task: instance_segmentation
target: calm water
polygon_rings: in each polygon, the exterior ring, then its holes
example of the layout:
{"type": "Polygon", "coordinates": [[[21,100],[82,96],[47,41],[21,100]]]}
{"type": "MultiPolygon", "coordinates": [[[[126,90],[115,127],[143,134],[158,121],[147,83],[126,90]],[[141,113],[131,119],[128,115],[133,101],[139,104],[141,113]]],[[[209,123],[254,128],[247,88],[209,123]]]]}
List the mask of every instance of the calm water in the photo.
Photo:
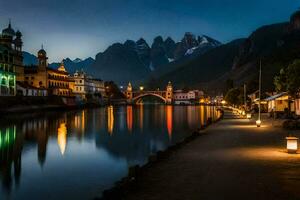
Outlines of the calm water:
{"type": "Polygon", "coordinates": [[[141,105],[137,106],[110,107],[67,112],[57,112],[32,115],[24,115],[10,116],[0,120],[0,178],[1,184],[0,199],[65,199],[69,198],[76,199],[90,199],[101,194],[103,190],[109,188],[118,180],[127,174],[129,166],[146,163],[149,155],[167,147],[181,140],[206,121],[208,117],[216,118],[218,114],[214,107],[196,106],[166,106],[160,105],[152,106],[141,105]]]}

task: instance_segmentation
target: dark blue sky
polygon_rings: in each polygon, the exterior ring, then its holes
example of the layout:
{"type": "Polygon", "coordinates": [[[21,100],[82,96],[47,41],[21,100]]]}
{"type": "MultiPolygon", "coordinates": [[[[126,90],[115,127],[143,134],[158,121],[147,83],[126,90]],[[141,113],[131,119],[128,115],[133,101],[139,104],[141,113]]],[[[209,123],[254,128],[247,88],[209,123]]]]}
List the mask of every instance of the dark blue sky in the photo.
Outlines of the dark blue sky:
{"type": "Polygon", "coordinates": [[[47,51],[50,61],[58,61],[65,57],[75,58],[77,57],[84,58],[90,56],[94,57],[96,53],[105,50],[108,46],[114,42],[123,42],[127,39],[131,39],[136,40],[143,36],[150,44],[155,36],[160,35],[164,37],[169,36],[176,40],[180,40],[185,32],[189,31],[195,34],[205,34],[213,37],[223,42],[227,42],[233,39],[247,36],[254,30],[261,25],[287,21],[292,13],[300,6],[300,1],[295,0],[177,0],[67,0],[0,0],[0,24],[2,28],[7,25],[9,17],[11,18],[14,29],[20,29],[24,36],[24,49],[30,52],[35,53],[40,47],[42,43],[47,51]]]}

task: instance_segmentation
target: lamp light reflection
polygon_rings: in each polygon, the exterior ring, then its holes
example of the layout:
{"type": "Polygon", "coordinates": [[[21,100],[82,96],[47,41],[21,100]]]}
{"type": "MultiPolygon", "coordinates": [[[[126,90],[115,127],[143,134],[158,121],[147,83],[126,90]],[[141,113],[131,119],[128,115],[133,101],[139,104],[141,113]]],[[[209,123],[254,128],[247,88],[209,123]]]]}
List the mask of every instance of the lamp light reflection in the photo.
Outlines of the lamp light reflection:
{"type": "Polygon", "coordinates": [[[107,119],[108,133],[111,135],[113,132],[114,121],[113,110],[113,106],[109,106],[108,109],[108,121],[107,119]]]}
{"type": "Polygon", "coordinates": [[[127,127],[129,132],[132,132],[133,122],[133,113],[132,106],[128,105],[130,106],[127,106],[127,114],[126,112],[127,116],[127,127]]]}
{"type": "Polygon", "coordinates": [[[173,119],[173,115],[172,117],[173,113],[173,109],[172,106],[168,105],[166,108],[166,115],[167,127],[169,138],[170,140],[172,137],[172,133],[173,119]]]}
{"type": "Polygon", "coordinates": [[[67,128],[65,123],[61,123],[57,131],[58,133],[57,139],[58,145],[60,149],[62,155],[64,155],[66,147],[67,139],[67,128]]]}

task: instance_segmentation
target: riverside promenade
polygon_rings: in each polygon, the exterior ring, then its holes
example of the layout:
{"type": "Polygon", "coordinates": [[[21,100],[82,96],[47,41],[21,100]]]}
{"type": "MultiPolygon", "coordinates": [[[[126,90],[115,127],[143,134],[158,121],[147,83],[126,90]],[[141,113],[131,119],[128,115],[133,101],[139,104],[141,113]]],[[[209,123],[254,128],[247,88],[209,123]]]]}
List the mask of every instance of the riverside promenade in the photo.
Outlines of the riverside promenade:
{"type": "MultiPolygon", "coordinates": [[[[202,136],[198,137],[170,155],[169,157],[155,164],[150,168],[144,171],[139,175],[135,189],[130,190],[123,199],[134,200],[153,200],[164,199],[171,200],[175,199],[182,200],[238,199],[273,200],[280,199],[285,200],[300,199],[300,154],[287,154],[285,149],[287,132],[279,127],[275,127],[272,121],[264,120],[262,127],[258,128],[255,125],[255,120],[240,119],[229,111],[225,111],[224,119],[206,129],[202,136]]],[[[296,136],[300,136],[300,134],[294,133],[296,136]]]]}

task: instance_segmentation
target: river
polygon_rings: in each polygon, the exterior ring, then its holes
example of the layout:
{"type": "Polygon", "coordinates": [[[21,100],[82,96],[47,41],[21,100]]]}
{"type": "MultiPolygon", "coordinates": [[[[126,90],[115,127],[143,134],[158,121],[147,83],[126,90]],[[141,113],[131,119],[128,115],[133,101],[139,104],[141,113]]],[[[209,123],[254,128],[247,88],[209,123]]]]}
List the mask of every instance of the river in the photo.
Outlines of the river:
{"type": "Polygon", "coordinates": [[[180,141],[204,124],[209,117],[216,119],[219,115],[215,107],[205,106],[176,106],[154,105],[137,105],[135,106],[115,106],[71,111],[19,114],[10,115],[6,117],[2,116],[0,122],[0,199],[41,199],[45,200],[54,199],[90,199],[101,195],[102,191],[111,187],[114,183],[127,174],[129,166],[145,164],[149,155],[154,153],[180,141]]]}

